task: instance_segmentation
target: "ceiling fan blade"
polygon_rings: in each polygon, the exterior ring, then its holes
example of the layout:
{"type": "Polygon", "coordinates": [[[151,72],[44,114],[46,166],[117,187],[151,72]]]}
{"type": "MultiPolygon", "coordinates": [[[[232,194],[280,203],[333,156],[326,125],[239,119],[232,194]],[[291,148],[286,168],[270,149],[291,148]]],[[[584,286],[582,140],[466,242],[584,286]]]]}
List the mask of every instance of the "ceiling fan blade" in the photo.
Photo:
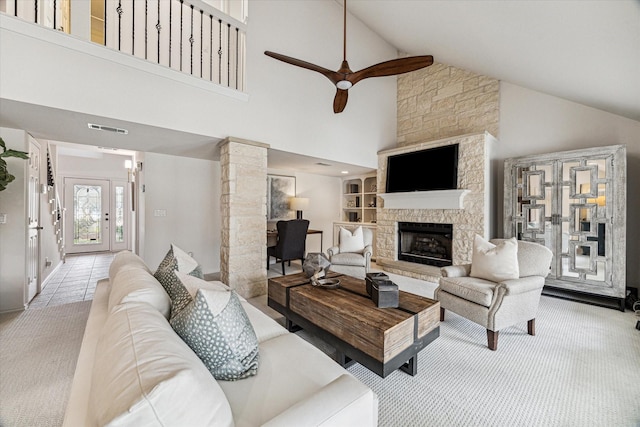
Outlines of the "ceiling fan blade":
{"type": "Polygon", "coordinates": [[[334,113],[341,113],[344,109],[346,106],[348,98],[348,90],[337,89],[336,95],[335,95],[333,107],[334,109],[334,113]]]}
{"type": "Polygon", "coordinates": [[[284,55],[269,51],[265,51],[264,54],[273,58],[289,64],[310,70],[315,71],[323,75],[329,79],[333,84],[337,84],[336,83],[343,78],[336,72],[314,64],[294,58],[284,55]]]}
{"type": "Polygon", "coordinates": [[[376,64],[351,74],[345,78],[354,84],[361,80],[372,77],[380,77],[401,74],[424,68],[433,64],[433,56],[429,55],[422,56],[416,56],[396,59],[376,64]]]}

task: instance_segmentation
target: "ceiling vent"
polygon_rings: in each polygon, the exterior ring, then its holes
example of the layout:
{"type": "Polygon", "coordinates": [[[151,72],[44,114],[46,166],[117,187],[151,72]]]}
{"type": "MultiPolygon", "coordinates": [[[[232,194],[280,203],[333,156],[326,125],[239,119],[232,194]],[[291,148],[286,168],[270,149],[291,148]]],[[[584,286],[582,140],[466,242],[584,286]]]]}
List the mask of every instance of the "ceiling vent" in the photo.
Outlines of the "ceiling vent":
{"type": "Polygon", "coordinates": [[[128,130],[120,128],[116,128],[114,127],[88,123],[88,127],[91,129],[95,130],[106,131],[125,135],[128,134],[128,130]]]}
{"type": "Polygon", "coordinates": [[[328,167],[332,165],[320,162],[317,162],[316,165],[324,166],[328,167]]]}

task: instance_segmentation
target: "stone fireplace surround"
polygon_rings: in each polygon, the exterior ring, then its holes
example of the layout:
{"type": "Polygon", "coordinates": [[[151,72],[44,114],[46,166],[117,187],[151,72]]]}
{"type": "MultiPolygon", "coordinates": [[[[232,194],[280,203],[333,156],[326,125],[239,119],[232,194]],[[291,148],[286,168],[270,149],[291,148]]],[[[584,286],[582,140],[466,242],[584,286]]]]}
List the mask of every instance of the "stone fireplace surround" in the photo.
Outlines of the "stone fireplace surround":
{"type": "Polygon", "coordinates": [[[472,244],[475,233],[489,239],[490,209],[490,145],[497,140],[487,132],[484,132],[415,144],[378,152],[378,163],[377,186],[379,191],[377,207],[377,236],[376,243],[377,255],[376,264],[385,271],[437,283],[440,276],[440,267],[412,263],[398,260],[398,222],[453,224],[452,261],[454,265],[471,262],[472,244]],[[438,195],[439,191],[421,193],[422,202],[417,209],[415,203],[416,193],[412,193],[404,206],[402,201],[394,200],[392,209],[384,206],[387,158],[392,155],[417,151],[451,144],[459,144],[458,177],[458,190],[469,190],[461,193],[460,203],[452,208],[450,203],[442,204],[438,195]]]}

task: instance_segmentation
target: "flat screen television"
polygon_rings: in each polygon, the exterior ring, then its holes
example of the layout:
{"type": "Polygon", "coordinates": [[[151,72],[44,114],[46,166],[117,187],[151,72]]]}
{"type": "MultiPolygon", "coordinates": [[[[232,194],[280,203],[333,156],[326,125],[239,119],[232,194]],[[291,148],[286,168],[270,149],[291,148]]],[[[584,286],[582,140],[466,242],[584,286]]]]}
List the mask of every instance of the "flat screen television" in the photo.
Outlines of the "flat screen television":
{"type": "Polygon", "coordinates": [[[387,162],[386,193],[443,190],[457,189],[458,151],[458,143],[419,151],[389,156],[387,162]]]}

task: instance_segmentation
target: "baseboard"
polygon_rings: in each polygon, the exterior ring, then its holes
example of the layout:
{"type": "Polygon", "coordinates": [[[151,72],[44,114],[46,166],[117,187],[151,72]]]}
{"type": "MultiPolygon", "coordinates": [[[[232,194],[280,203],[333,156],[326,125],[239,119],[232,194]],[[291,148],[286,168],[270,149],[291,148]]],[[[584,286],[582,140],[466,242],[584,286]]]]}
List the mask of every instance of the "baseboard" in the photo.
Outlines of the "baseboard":
{"type": "Polygon", "coordinates": [[[612,297],[602,296],[576,291],[572,291],[548,286],[544,286],[542,293],[542,295],[555,297],[584,303],[592,305],[615,309],[625,312],[624,299],[612,297]]]}
{"type": "Polygon", "coordinates": [[[50,279],[56,272],[64,263],[65,262],[61,259],[55,267],[51,270],[47,276],[42,282],[40,286],[40,292],[42,292],[46,287],[47,286],[50,279]]]}

